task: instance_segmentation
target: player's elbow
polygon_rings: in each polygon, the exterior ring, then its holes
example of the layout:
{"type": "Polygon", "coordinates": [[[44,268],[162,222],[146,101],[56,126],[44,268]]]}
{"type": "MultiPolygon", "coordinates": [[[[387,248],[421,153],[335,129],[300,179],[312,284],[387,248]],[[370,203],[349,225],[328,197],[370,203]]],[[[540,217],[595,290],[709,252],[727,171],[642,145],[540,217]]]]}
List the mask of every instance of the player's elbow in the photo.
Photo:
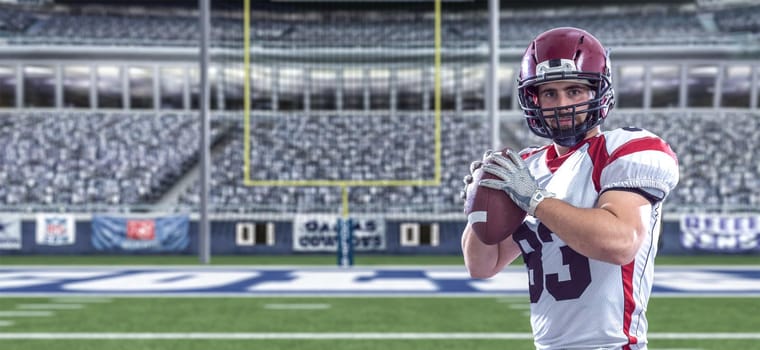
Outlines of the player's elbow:
{"type": "Polygon", "coordinates": [[[625,252],[621,252],[614,255],[607,259],[609,263],[622,266],[626,265],[632,262],[635,258],[635,253],[631,254],[625,252]]]}
{"type": "Polygon", "coordinates": [[[632,232],[629,234],[623,235],[617,242],[617,244],[608,248],[606,261],[616,265],[626,265],[632,262],[635,258],[640,247],[641,241],[638,237],[638,232],[632,232]]]}
{"type": "Polygon", "coordinates": [[[589,254],[588,256],[597,260],[603,261],[607,263],[615,265],[622,266],[626,265],[633,261],[635,257],[635,253],[633,254],[628,253],[627,251],[615,249],[605,249],[607,250],[600,251],[595,254],[589,254]]]}

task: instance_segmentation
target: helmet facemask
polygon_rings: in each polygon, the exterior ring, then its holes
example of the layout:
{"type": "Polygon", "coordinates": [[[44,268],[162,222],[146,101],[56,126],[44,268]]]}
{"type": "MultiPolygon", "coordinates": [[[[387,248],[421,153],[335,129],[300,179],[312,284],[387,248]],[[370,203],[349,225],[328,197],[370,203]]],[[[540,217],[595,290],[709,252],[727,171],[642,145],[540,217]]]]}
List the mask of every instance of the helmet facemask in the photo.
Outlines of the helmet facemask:
{"type": "Polygon", "coordinates": [[[611,97],[612,92],[611,83],[608,77],[597,73],[587,73],[571,71],[572,79],[565,73],[550,73],[541,78],[537,76],[526,79],[518,89],[519,102],[530,130],[538,136],[551,139],[560,146],[571,147],[583,140],[588,132],[603,122],[609,109],[608,101],[611,97]],[[542,108],[538,103],[538,85],[554,81],[569,81],[580,80],[591,89],[593,97],[586,101],[576,104],[546,108],[542,108]],[[572,123],[570,127],[560,128],[560,119],[565,120],[569,119],[572,123]],[[585,119],[579,123],[576,119],[577,113],[586,113],[585,119]],[[553,120],[556,127],[552,127],[548,120],[553,120]]]}

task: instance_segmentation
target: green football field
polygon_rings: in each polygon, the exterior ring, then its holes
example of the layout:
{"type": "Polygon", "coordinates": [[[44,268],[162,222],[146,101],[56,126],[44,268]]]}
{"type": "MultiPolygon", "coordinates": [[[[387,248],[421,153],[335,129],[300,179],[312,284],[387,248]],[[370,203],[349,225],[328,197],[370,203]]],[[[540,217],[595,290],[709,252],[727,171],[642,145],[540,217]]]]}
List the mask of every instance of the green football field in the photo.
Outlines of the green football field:
{"type": "MultiPolygon", "coordinates": [[[[0,349],[300,349],[532,349],[527,300],[520,297],[446,298],[442,297],[378,298],[93,298],[62,297],[58,298],[0,298],[0,310],[34,310],[38,308],[55,309],[53,316],[16,318],[14,324],[3,327],[0,333],[0,349]]],[[[750,298],[672,298],[652,298],[650,305],[650,349],[760,349],[760,331],[758,327],[758,300],[750,298]]]]}
{"type": "MultiPolygon", "coordinates": [[[[533,349],[528,313],[529,303],[526,297],[271,297],[79,297],[75,296],[11,297],[0,297],[0,349],[338,349],[533,349]]],[[[648,316],[650,322],[649,350],[677,350],[760,349],[760,299],[750,297],[655,297],[650,300],[648,316]]],[[[197,265],[195,257],[15,257],[2,256],[0,266],[43,265],[197,265]]],[[[299,257],[212,257],[213,264],[248,265],[334,265],[334,258],[327,256],[303,256],[299,257]]],[[[462,257],[357,257],[357,265],[456,265],[462,257]]],[[[730,257],[722,256],[694,258],[660,257],[657,264],[680,265],[758,265],[758,257],[730,257]]]]}

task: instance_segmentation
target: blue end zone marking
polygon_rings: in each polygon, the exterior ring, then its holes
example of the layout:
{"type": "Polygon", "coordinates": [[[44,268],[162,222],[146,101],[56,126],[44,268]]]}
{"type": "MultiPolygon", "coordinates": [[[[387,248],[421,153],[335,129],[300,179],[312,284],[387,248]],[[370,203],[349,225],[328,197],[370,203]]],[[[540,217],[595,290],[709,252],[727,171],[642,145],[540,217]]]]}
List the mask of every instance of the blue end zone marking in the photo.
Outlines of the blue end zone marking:
{"type": "MultiPolygon", "coordinates": [[[[265,267],[261,268],[231,267],[200,268],[196,267],[57,267],[49,266],[0,268],[0,296],[69,295],[128,296],[202,296],[206,295],[245,296],[490,296],[528,295],[524,278],[525,268],[509,267],[498,281],[470,279],[463,267],[391,267],[373,268],[357,267],[346,269],[331,267],[265,267]]],[[[689,295],[710,296],[760,296],[760,267],[747,266],[737,267],[661,267],[656,269],[652,296],[685,296],[689,295]]]]}

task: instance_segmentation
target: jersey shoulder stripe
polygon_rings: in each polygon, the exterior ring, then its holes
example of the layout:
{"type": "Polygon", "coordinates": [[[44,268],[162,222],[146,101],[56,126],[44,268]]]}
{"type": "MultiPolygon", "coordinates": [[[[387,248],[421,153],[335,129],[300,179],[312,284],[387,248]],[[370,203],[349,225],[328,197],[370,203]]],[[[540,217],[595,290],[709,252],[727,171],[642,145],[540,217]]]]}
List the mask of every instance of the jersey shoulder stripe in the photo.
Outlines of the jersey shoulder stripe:
{"type": "Polygon", "coordinates": [[[666,195],[678,183],[678,161],[675,153],[665,141],[649,131],[633,128],[622,128],[603,133],[606,156],[599,156],[595,157],[593,180],[596,188],[600,191],[616,187],[639,188],[647,188],[654,189],[666,195]],[[604,160],[597,164],[596,160],[604,160]]]}

